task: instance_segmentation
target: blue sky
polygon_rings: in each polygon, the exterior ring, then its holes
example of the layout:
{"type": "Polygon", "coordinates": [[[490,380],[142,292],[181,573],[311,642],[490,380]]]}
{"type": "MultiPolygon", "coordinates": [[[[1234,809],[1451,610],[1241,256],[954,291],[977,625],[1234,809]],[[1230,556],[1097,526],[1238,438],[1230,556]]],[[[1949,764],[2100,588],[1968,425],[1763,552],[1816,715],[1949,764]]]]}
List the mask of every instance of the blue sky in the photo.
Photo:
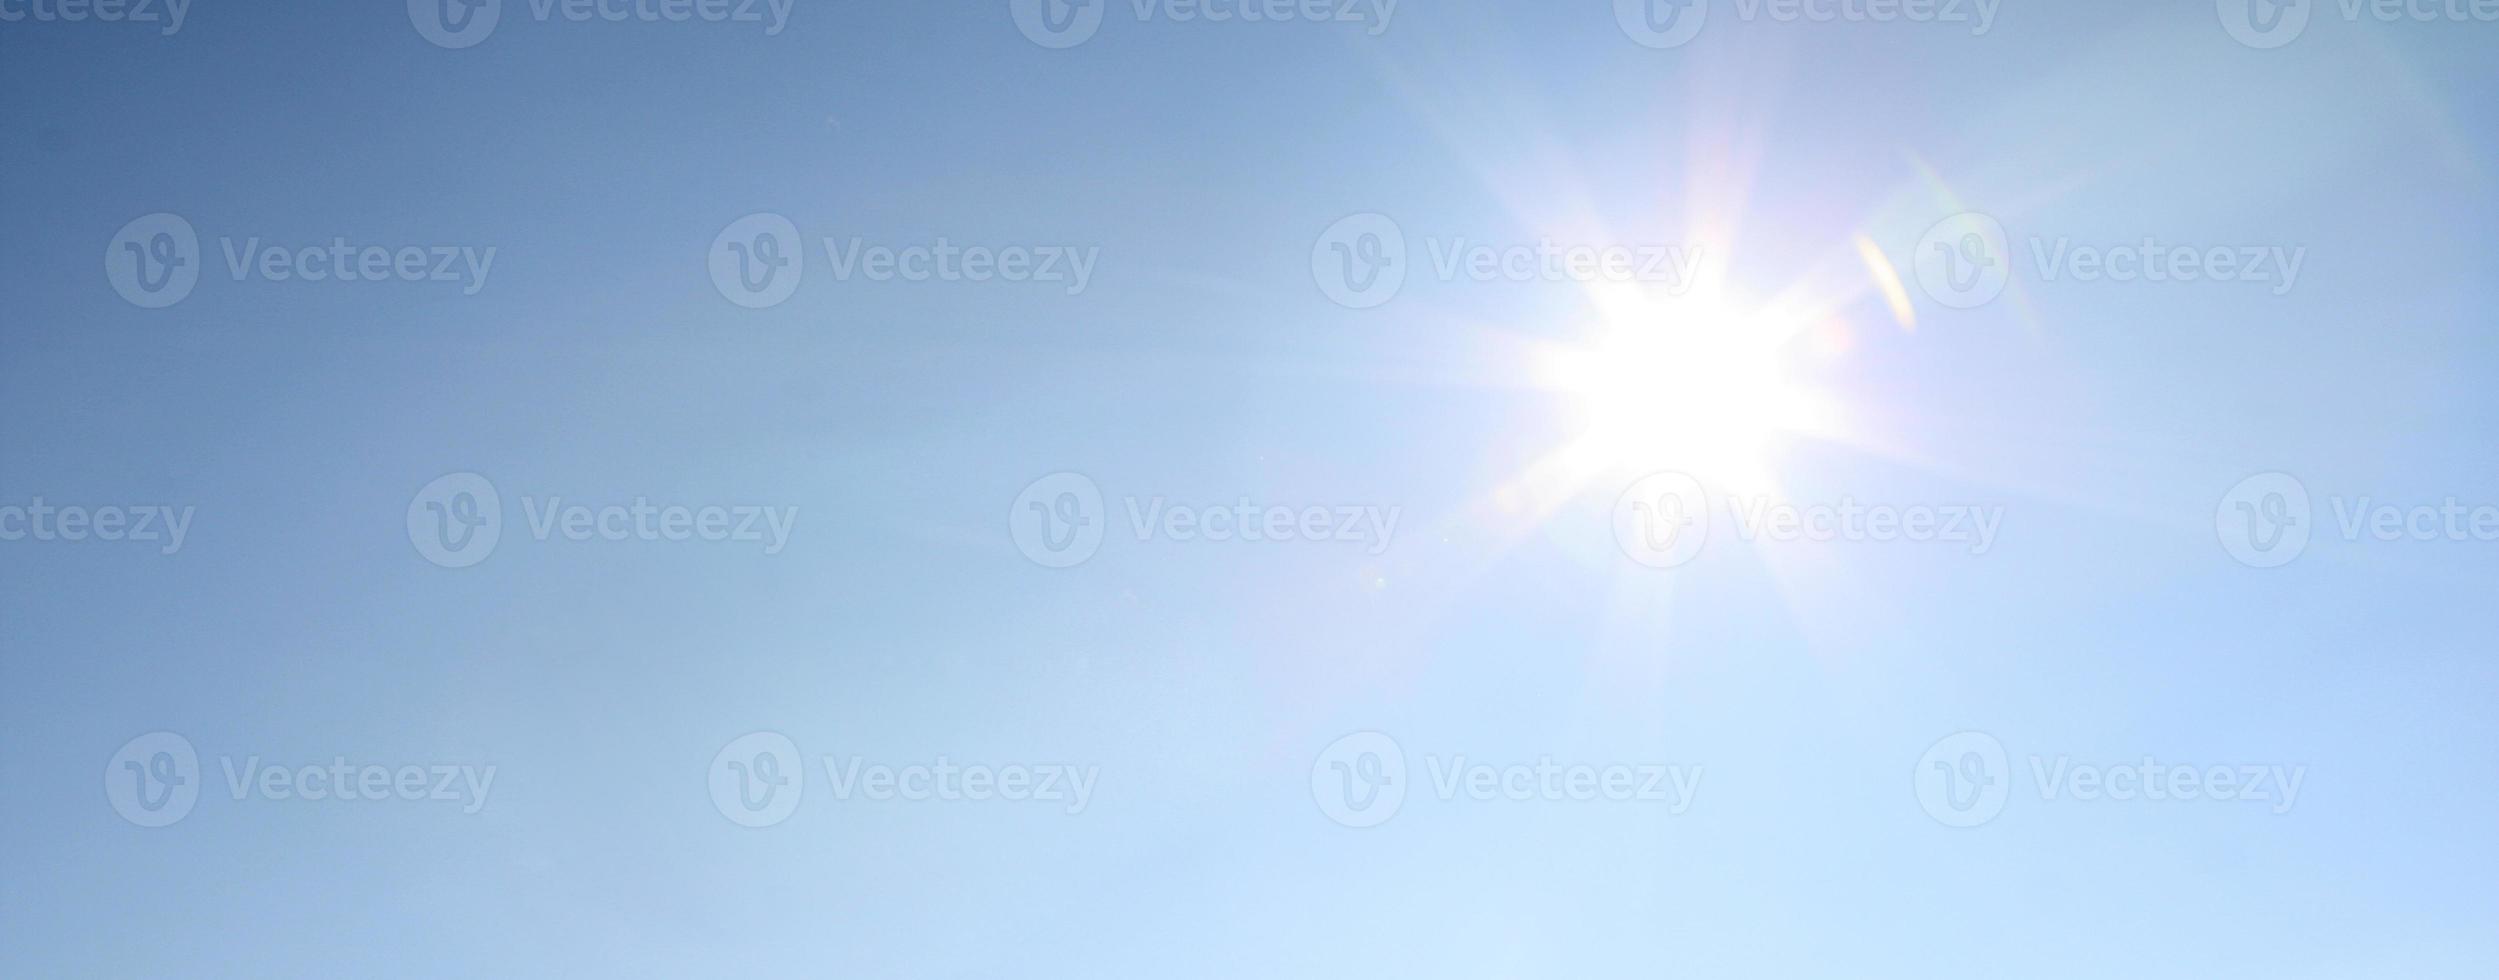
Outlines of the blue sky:
{"type": "Polygon", "coordinates": [[[1684,44],[1637,44],[1606,3],[1394,6],[1383,22],[1208,22],[1118,1],[1080,42],[1037,44],[1006,3],[795,5],[783,23],[578,19],[510,0],[482,40],[445,48],[402,5],[186,5],[182,26],[0,18],[0,194],[7,216],[0,377],[0,972],[13,976],[1099,976],[2482,976],[2494,960],[2491,538],[2472,523],[2499,505],[2489,374],[2497,22],[2387,20],[2324,3],[2278,48],[2240,43],[2210,5],[2004,5],[1989,22],[1811,21],[1723,1],[1684,44]],[[836,254],[930,254],[948,246],[1090,262],[1082,285],[1038,273],[877,278],[836,254]],[[2296,794],[2123,800],[2065,778],[2191,769],[2299,777],[2296,794]],[[918,797],[842,780],[871,769],[928,776],[940,763],[995,779],[1087,781],[1083,800],[918,797]],[[758,213],[795,230],[796,288],[751,308],[716,270],[758,213]],[[1689,553],[1644,553],[1632,505],[1658,472],[1690,477],[1705,519],[1689,553]],[[115,278],[167,214],[190,230],[196,285],[144,307],[115,278]],[[1988,538],[1851,529],[1787,538],[1750,520],[1842,510],[1990,521],[1988,538]],[[1535,254],[1698,255],[1699,282],[1547,275],[1535,254]],[[800,783],[780,809],[739,810],[758,751],[753,732],[786,738],[800,783]],[[1349,226],[1402,240],[1399,286],[1339,303],[1346,255],[1382,255],[1349,226]],[[2270,271],[2153,282],[2101,264],[2219,252],[2270,271]],[[37,536],[38,501],[184,534],[37,536]],[[2008,273],[1981,297],[1938,295],[1936,266],[1966,244],[2008,273]],[[482,503],[501,523],[494,545],[442,563],[443,514],[482,503]],[[379,799],[315,799],[256,780],[336,763],[379,799]],[[1028,545],[1068,492],[1100,539],[1075,555],[1028,545]],[[1665,786],[1574,795],[1543,764],[1665,786]],[[2302,545],[2252,551],[2247,512],[2289,517],[2302,545]],[[197,799],[178,811],[146,776],[162,751],[197,799]],[[1479,798],[1450,780],[1473,767],[1527,788],[1479,798]]]}

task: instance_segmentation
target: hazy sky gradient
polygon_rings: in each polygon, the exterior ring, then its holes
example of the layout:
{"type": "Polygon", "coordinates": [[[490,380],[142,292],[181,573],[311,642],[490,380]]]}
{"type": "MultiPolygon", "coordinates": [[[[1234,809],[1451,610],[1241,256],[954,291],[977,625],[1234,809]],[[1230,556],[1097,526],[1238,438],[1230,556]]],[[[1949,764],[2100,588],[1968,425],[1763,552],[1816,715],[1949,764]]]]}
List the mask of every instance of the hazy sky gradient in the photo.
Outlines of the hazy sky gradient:
{"type": "Polygon", "coordinates": [[[1118,1],[1088,42],[1059,51],[1029,41],[1003,3],[798,4],[777,36],[760,25],[540,21],[518,0],[479,45],[429,44],[400,5],[195,4],[176,34],[130,24],[1,22],[0,503],[194,508],[178,552],[138,542],[0,540],[0,975],[39,977],[879,976],[2472,977],[2499,960],[2491,585],[2499,541],[2345,539],[2331,503],[2499,505],[2491,368],[2499,23],[2356,23],[2322,3],[2296,43],[2265,51],[2235,43],[2207,4],[2005,4],[1990,25],[1748,21],[1723,2],[1691,43],[1659,51],[1627,39],[1608,3],[1401,4],[1377,37],[1352,24],[1143,21],[1118,1]],[[1999,508],[1993,542],[1742,542],[1721,522],[1700,558],[1666,571],[1628,561],[1611,529],[1621,473],[1522,511],[1498,491],[1568,438],[1569,397],[1534,387],[1524,349],[1582,342],[1605,316],[1578,284],[1434,278],[1425,240],[1697,243],[1747,302],[1813,295],[1820,349],[1802,376],[1844,410],[1851,439],[1782,439],[1770,461],[1789,499],[1999,508]],[[1977,310],[1914,300],[1916,329],[1897,324],[1855,243],[1862,236],[1908,276],[1922,234],[1965,209],[2000,218],[2017,252],[2013,286],[1977,310]],[[1098,249],[1089,285],[839,280],[822,239],[931,243],[1098,249]],[[834,799],[821,758],[875,762],[1096,767],[1089,804],[834,799]],[[496,767],[485,803],[232,799],[220,760],[496,767]],[[2041,799],[2030,759],[2303,768],[2297,803],[2041,799]],[[1428,762],[1698,766],[1692,804],[1434,799],[1428,762]],[[2304,249],[2297,285],[2044,281],[2029,242],[2304,249]],[[797,509],[788,543],[534,540],[521,500],[797,509]],[[221,241],[496,249],[485,284],[233,280],[221,241]],[[1138,540],[1125,506],[1127,502],[1398,508],[1389,544],[1138,540]],[[1386,306],[1347,310],[1314,283],[1313,244],[1342,217],[1391,215],[1421,266],[1386,306]],[[2316,538],[2287,566],[2248,568],[2216,540],[2216,507],[2248,475],[2292,473],[2313,498],[2316,538]],[[755,731],[784,733],[806,757],[805,802],[776,827],[734,826],[705,784],[716,752],[755,731]],[[1063,471],[1099,485],[1109,534],[1089,562],[1051,570],[1019,554],[1007,517],[1028,483],[1063,471]],[[1987,732],[2011,754],[2012,798],[1983,827],[1944,827],[1916,791],[1921,753],[1959,731],[1987,732]],[[117,229],[156,211],[183,215],[200,237],[201,281],[164,310],[124,302],[101,267],[117,229]],[[807,243],[803,284],[767,310],[732,305],[706,270],[715,235],[759,211],[787,217],[807,243]],[[406,511],[429,480],[466,471],[492,480],[506,515],[490,560],[444,569],[412,547],[406,511]],[[1392,735],[1411,769],[1402,810],[1368,830],[1332,823],[1311,782],[1329,744],[1362,730],[1392,735]],[[162,730],[197,746],[198,805],[171,827],[134,827],[101,789],[121,746],[162,730]]]}

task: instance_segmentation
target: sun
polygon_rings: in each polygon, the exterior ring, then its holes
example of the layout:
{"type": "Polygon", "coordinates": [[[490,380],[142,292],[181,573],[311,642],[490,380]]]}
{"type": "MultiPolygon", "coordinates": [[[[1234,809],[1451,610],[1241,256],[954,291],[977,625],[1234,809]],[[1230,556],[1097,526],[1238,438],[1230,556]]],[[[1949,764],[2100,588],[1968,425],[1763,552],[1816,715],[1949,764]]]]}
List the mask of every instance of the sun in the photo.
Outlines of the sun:
{"type": "Polygon", "coordinates": [[[1607,317],[1588,343],[1549,350],[1541,368],[1543,384],[1568,396],[1569,423],[1578,435],[1567,451],[1583,469],[1622,472],[1680,471],[1733,492],[1769,489],[1773,454],[1789,437],[1821,427],[1824,401],[1799,378],[1793,341],[1797,330],[1766,316],[1740,314],[1719,303],[1656,305],[1607,317]]]}

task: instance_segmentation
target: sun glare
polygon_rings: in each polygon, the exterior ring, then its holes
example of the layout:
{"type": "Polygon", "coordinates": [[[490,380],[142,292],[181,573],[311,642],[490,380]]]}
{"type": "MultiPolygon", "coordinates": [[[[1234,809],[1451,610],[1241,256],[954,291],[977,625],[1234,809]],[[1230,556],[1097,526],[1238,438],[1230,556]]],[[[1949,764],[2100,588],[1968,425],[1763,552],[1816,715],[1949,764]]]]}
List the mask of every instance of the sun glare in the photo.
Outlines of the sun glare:
{"type": "Polygon", "coordinates": [[[1791,328],[1714,307],[1615,317],[1590,345],[1554,351],[1546,366],[1546,383],[1571,396],[1580,440],[1569,453],[1595,468],[1627,471],[1678,470],[1736,492],[1768,489],[1770,455],[1784,437],[1816,427],[1817,400],[1796,381],[1792,368],[1791,328]]]}

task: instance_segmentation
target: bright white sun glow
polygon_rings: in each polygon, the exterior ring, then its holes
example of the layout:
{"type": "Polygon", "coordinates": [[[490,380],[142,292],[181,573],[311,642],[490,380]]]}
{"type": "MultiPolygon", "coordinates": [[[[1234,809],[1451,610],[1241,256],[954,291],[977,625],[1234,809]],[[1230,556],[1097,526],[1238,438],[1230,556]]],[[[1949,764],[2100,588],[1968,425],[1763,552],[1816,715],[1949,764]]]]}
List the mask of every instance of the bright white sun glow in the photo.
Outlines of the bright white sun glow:
{"type": "Polygon", "coordinates": [[[1543,366],[1544,383],[1570,396],[1579,438],[1564,452],[1581,472],[1677,470],[1739,493],[1771,490],[1770,455],[1787,436],[1817,430],[1822,420],[1821,401],[1794,376],[1793,328],[1712,304],[1692,304],[1613,317],[1590,345],[1550,350],[1543,366]]]}

